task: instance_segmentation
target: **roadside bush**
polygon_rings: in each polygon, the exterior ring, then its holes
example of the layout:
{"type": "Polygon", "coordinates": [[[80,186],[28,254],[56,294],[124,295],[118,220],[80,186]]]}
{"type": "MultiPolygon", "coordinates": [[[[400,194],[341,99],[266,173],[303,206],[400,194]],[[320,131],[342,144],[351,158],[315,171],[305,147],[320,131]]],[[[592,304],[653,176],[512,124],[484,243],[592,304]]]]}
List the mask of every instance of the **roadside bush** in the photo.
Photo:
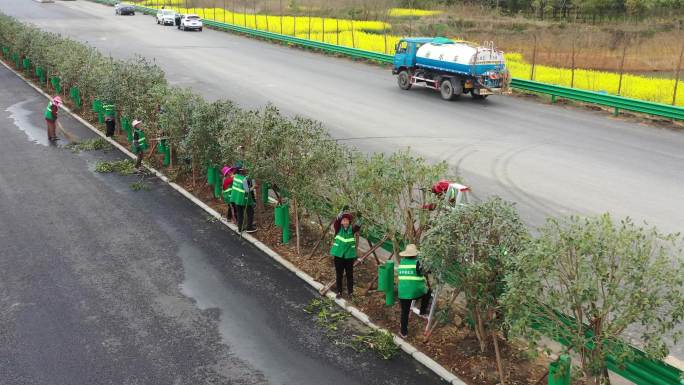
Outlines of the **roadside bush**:
{"type": "Polygon", "coordinates": [[[420,260],[438,283],[451,286],[464,294],[471,324],[479,341],[481,352],[485,351],[487,340],[493,341],[502,384],[504,379],[498,343],[498,334],[502,329],[504,322],[502,306],[500,300],[504,292],[504,279],[508,259],[521,252],[528,237],[526,228],[513,204],[496,197],[480,203],[472,203],[462,207],[444,212],[436,218],[434,227],[428,231],[422,244],[420,260]]]}
{"type": "Polygon", "coordinates": [[[615,224],[608,214],[584,220],[576,217],[559,220],[551,219],[523,252],[511,255],[507,269],[507,290],[503,299],[512,334],[523,336],[534,346],[543,335],[563,342],[569,351],[578,355],[583,376],[596,385],[609,383],[606,358],[611,355],[620,365],[634,356],[623,340],[628,329],[638,325],[638,339],[648,357],[662,359],[669,351],[663,337],[673,333],[675,344],[681,334],[672,331],[684,318],[684,263],[679,235],[663,234],[654,229],[638,226],[627,218],[615,224]]]}

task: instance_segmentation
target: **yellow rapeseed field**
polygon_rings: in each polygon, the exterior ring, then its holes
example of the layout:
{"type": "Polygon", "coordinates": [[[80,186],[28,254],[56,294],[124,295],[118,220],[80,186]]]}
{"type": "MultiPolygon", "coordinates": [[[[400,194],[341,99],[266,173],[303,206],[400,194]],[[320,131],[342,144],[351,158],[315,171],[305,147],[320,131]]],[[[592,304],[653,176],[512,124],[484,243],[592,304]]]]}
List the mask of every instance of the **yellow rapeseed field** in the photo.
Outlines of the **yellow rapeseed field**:
{"type": "MultiPolygon", "coordinates": [[[[282,16],[234,12],[220,8],[192,8],[171,7],[167,5],[166,8],[171,8],[180,13],[194,13],[205,19],[229,23],[256,29],[279,33],[281,32],[281,19],[282,21],[282,34],[293,35],[295,28],[298,35],[305,32],[308,36],[309,29],[313,33],[332,33],[348,31],[375,31],[381,33],[385,30],[391,28],[389,24],[378,21],[361,21],[355,20],[299,16],[295,17],[291,16],[282,16]]],[[[158,5],[152,8],[160,8],[158,5]]]]}
{"type": "Polygon", "coordinates": [[[428,10],[408,8],[392,8],[388,11],[388,15],[392,17],[400,17],[417,16],[421,17],[424,16],[428,16],[437,15],[442,13],[442,11],[434,10],[428,10]]]}
{"type": "MultiPolygon", "coordinates": [[[[292,16],[262,15],[236,13],[220,8],[182,8],[174,7],[178,13],[196,13],[205,19],[209,19],[277,33],[281,33],[281,19],[282,21],[282,34],[381,53],[394,54],[396,44],[402,37],[386,33],[392,25],[377,21],[360,21],[356,20],[298,16],[295,20],[292,16]]],[[[623,77],[620,95],[627,97],[667,104],[671,104],[674,87],[674,79],[656,78],[626,74],[623,77]]],[[[575,69],[574,87],[594,91],[602,91],[612,94],[618,94],[619,74],[609,72],[575,69]]],[[[535,68],[534,80],[554,85],[570,86],[572,77],[570,69],[538,65],[535,68]]],[[[513,77],[530,80],[531,64],[523,60],[522,54],[508,53],[506,57],[507,66],[513,77]]],[[[684,84],[678,89],[677,105],[684,106],[684,84]]],[[[167,0],[166,7],[170,6],[172,1],[182,4],[182,0],[167,0]]]]}
{"type": "MultiPolygon", "coordinates": [[[[623,77],[620,95],[632,98],[667,104],[671,104],[674,90],[674,79],[656,78],[626,74],[623,77]]],[[[612,94],[617,94],[619,83],[619,73],[580,69],[575,69],[574,87],[587,90],[602,91],[612,94]]],[[[573,73],[570,69],[536,65],[535,68],[534,81],[570,87],[573,73]]],[[[522,55],[509,52],[506,56],[506,64],[513,77],[524,79],[530,79],[531,71],[531,64],[523,60],[522,55]]],[[[679,87],[677,95],[677,105],[684,106],[684,87],[679,87]]]]}

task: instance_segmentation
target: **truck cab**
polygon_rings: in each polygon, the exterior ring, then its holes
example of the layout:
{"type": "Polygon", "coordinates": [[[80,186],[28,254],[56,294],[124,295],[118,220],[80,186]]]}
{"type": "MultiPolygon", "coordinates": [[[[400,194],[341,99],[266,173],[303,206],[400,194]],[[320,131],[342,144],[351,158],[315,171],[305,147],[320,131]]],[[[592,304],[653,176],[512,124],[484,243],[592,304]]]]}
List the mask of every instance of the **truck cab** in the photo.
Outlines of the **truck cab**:
{"type": "Polygon", "coordinates": [[[421,45],[432,40],[432,38],[404,38],[398,42],[395,48],[395,54],[393,64],[393,74],[398,74],[403,69],[412,68],[416,66],[416,52],[421,45]]]}

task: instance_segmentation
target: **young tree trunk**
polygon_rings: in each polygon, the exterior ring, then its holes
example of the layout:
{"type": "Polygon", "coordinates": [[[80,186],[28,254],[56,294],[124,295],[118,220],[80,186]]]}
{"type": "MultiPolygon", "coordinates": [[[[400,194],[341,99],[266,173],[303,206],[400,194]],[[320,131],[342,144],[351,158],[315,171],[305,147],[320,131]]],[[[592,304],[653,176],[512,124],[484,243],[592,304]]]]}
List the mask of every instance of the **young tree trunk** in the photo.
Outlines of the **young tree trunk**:
{"type": "Polygon", "coordinates": [[[193,190],[196,186],[196,164],[193,160],[192,165],[192,182],[193,190]]]}
{"type": "Polygon", "coordinates": [[[498,337],[495,331],[492,331],[492,336],[497,364],[500,380],[500,385],[505,385],[505,383],[503,367],[500,350],[498,342],[498,337]]]}
{"type": "Polygon", "coordinates": [[[475,318],[476,324],[475,328],[476,334],[480,347],[481,352],[484,353],[486,349],[486,334],[484,328],[483,319],[482,321],[481,315],[479,311],[476,307],[473,307],[473,311],[475,318]]]}

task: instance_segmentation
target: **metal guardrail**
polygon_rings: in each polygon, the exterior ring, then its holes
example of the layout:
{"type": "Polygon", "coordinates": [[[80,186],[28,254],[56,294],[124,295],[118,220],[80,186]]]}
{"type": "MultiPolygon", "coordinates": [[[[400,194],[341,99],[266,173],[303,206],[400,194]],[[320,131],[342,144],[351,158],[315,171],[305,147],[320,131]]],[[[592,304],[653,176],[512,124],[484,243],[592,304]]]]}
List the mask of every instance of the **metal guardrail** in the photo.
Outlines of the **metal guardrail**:
{"type": "Polygon", "coordinates": [[[684,120],[684,108],[613,95],[603,93],[547,84],[534,81],[514,78],[511,85],[516,89],[551,95],[554,99],[557,97],[574,100],[611,107],[618,109],[627,110],[637,112],[679,120],[684,120]]]}
{"type": "MultiPolygon", "coordinates": [[[[523,90],[569,99],[643,113],[675,119],[684,120],[684,108],[671,106],[590,91],[546,84],[533,81],[518,79],[513,79],[512,87],[523,90]]],[[[616,360],[611,357],[607,359],[608,368],[615,373],[639,385],[684,385],[684,372],[662,361],[648,359],[643,352],[631,346],[636,357],[643,357],[625,363],[622,368],[618,365],[616,360]]],[[[256,30],[235,25],[208,20],[203,20],[204,24],[211,27],[245,34],[331,52],[353,57],[376,61],[382,63],[392,63],[393,56],[348,47],[344,47],[265,31],[256,30]]],[[[158,11],[152,8],[136,6],[137,10],[142,13],[154,15],[158,11]]],[[[112,0],[90,0],[100,3],[113,5],[118,1],[112,0]]],[[[385,241],[384,248],[391,251],[391,245],[385,241]]]]}
{"type": "MultiPolygon", "coordinates": [[[[625,110],[684,121],[684,108],[641,100],[628,98],[604,93],[554,85],[528,80],[513,78],[511,85],[514,89],[550,95],[555,103],[556,97],[615,108],[616,115],[619,110],[625,110]]],[[[393,64],[393,56],[385,54],[295,37],[272,32],[257,30],[241,26],[209,20],[203,20],[205,25],[216,29],[226,30],[304,47],[311,48],[361,59],[369,60],[384,64],[393,64]]],[[[158,10],[151,8],[136,6],[139,11],[148,14],[154,14],[158,10]]],[[[94,0],[98,2],[112,4],[113,0],[94,0]]]]}

